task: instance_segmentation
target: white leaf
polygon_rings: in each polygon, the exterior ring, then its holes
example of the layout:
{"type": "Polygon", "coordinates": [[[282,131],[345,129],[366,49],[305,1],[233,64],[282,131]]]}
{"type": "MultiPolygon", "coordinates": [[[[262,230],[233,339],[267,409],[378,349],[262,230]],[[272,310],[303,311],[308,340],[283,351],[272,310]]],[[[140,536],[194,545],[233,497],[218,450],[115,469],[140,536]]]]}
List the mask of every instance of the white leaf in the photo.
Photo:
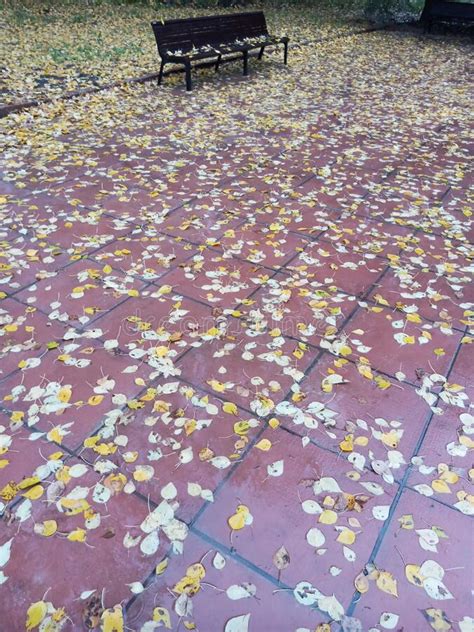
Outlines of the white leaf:
{"type": "Polygon", "coordinates": [[[343,546],[343,552],[344,556],[348,561],[353,562],[356,560],[356,553],[351,549],[346,546],[343,546]]]}
{"type": "Polygon", "coordinates": [[[228,620],[225,626],[224,632],[248,632],[248,628],[250,616],[250,612],[249,614],[234,617],[228,620]]]}
{"type": "Polygon", "coordinates": [[[201,498],[209,502],[214,502],[214,496],[212,490],[208,489],[204,489],[201,493],[201,498]]]}
{"type": "Polygon", "coordinates": [[[85,464],[79,463],[74,465],[69,468],[68,473],[71,477],[76,478],[78,478],[84,475],[88,470],[87,466],[85,464]]]}
{"type": "Polygon", "coordinates": [[[11,544],[13,540],[13,538],[12,538],[6,542],[1,546],[0,547],[0,568],[3,568],[8,562],[10,558],[11,552],[11,544]]]}
{"type": "Polygon", "coordinates": [[[464,514],[469,515],[474,515],[474,504],[473,504],[466,500],[463,500],[458,502],[454,504],[454,507],[464,514]]]}
{"type": "Polygon", "coordinates": [[[324,596],[320,591],[315,588],[310,582],[304,581],[300,581],[295,587],[293,591],[295,598],[299,603],[303,605],[310,606],[316,604],[319,598],[324,596]]]}
{"type": "Polygon", "coordinates": [[[175,485],[171,482],[170,482],[161,489],[161,494],[162,498],[166,500],[170,500],[174,499],[177,495],[177,490],[175,485]]]}
{"type": "Polygon", "coordinates": [[[361,482],[360,484],[370,493],[374,494],[375,495],[383,495],[384,491],[382,486],[380,484],[373,482],[361,482]]]}
{"type": "Polygon", "coordinates": [[[93,493],[92,497],[95,502],[104,504],[107,503],[111,496],[111,491],[106,487],[100,483],[96,483],[94,487],[93,493]]]}
{"type": "Polygon", "coordinates": [[[423,585],[426,592],[432,599],[439,600],[446,600],[453,599],[453,596],[442,582],[438,579],[434,577],[429,577],[423,580],[423,585]]]}
{"type": "Polygon", "coordinates": [[[443,579],[445,572],[443,568],[442,568],[440,564],[433,560],[426,560],[421,566],[419,570],[419,574],[426,578],[430,578],[428,577],[435,578],[441,580],[443,579]]]}
{"type": "Polygon", "coordinates": [[[145,590],[143,584],[137,581],[138,582],[134,582],[127,584],[129,586],[130,590],[132,593],[137,595],[141,593],[145,590]]]}
{"type": "Polygon", "coordinates": [[[201,486],[197,483],[189,483],[188,481],[187,490],[189,495],[193,497],[196,497],[201,495],[202,490],[201,486]]]}
{"type": "Polygon", "coordinates": [[[390,506],[388,505],[384,505],[380,506],[376,506],[372,508],[372,513],[375,519],[383,521],[387,520],[389,514],[390,506]]]}
{"type": "Polygon", "coordinates": [[[231,461],[225,456],[219,456],[211,459],[210,462],[212,465],[218,469],[224,469],[228,468],[231,464],[231,461]]]}
{"type": "Polygon", "coordinates": [[[434,492],[432,488],[429,485],[425,484],[418,484],[420,485],[415,485],[414,488],[420,494],[428,497],[433,496],[434,492]]]}
{"type": "Polygon", "coordinates": [[[313,515],[321,514],[323,510],[322,509],[320,505],[316,501],[312,500],[305,500],[307,501],[303,501],[302,506],[303,511],[308,514],[313,515]]]}
{"type": "Polygon", "coordinates": [[[149,556],[155,554],[158,549],[159,545],[159,540],[158,531],[153,531],[146,536],[142,541],[140,545],[140,549],[144,555],[148,555],[149,556]]]}
{"type": "Polygon", "coordinates": [[[422,549],[433,552],[437,552],[437,546],[436,546],[439,542],[439,538],[437,534],[434,530],[430,529],[420,529],[415,531],[419,536],[419,543],[422,549]]]}
{"type": "Polygon", "coordinates": [[[308,530],[306,535],[306,539],[308,543],[312,546],[316,548],[322,547],[325,542],[325,537],[321,530],[315,527],[308,530]]]}
{"type": "Polygon", "coordinates": [[[315,482],[313,486],[313,490],[316,495],[324,492],[337,493],[343,493],[339,486],[337,482],[334,478],[330,477],[323,477],[315,482]]]}
{"type": "Polygon", "coordinates": [[[284,462],[283,460],[279,460],[272,463],[267,466],[267,472],[269,476],[276,477],[280,476],[283,474],[284,466],[284,462]]]}
{"type": "Polygon", "coordinates": [[[232,585],[227,589],[226,593],[229,599],[233,600],[237,600],[245,598],[254,597],[256,593],[256,585],[244,582],[241,584],[236,584],[232,585]]]}
{"type": "Polygon", "coordinates": [[[213,566],[218,570],[222,570],[224,567],[226,563],[226,561],[223,555],[222,555],[218,552],[216,552],[212,562],[213,566]]]}
{"type": "Polygon", "coordinates": [[[397,626],[399,619],[399,615],[392,613],[385,612],[381,614],[379,624],[384,628],[389,630],[393,630],[397,626]]]}

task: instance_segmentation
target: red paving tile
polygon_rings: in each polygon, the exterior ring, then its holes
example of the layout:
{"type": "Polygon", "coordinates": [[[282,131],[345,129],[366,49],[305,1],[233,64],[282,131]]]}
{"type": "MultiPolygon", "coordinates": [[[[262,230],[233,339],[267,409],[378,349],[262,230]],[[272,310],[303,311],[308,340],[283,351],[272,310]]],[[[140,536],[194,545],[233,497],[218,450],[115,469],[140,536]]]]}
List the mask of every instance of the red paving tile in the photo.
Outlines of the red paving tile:
{"type": "Polygon", "coordinates": [[[329,244],[320,240],[309,245],[304,251],[288,265],[288,270],[296,272],[327,285],[333,285],[346,292],[356,295],[362,295],[377,281],[387,264],[384,260],[370,253],[357,253],[347,247],[329,244]]]}
{"type": "Polygon", "coordinates": [[[305,371],[317,355],[317,351],[303,343],[285,337],[275,332],[255,331],[236,320],[231,318],[226,335],[192,350],[178,362],[182,377],[193,383],[220,394],[227,399],[250,410],[260,418],[272,413],[275,405],[303,378],[305,371]]]}
{"type": "Polygon", "coordinates": [[[107,263],[103,266],[88,260],[83,260],[75,263],[65,269],[63,273],[51,279],[46,279],[23,290],[16,294],[17,298],[30,306],[41,306],[42,311],[46,312],[50,320],[78,326],[85,325],[130,296],[138,295],[140,290],[144,287],[143,281],[112,269],[107,263]]]}
{"type": "Polygon", "coordinates": [[[280,429],[267,429],[241,465],[234,472],[216,498],[216,502],[206,510],[196,522],[196,528],[237,553],[277,579],[279,573],[273,562],[273,556],[282,545],[288,551],[291,562],[281,573],[281,580],[292,588],[302,581],[308,581],[325,595],[335,595],[345,609],[350,603],[354,576],[358,568],[366,563],[382,523],[374,518],[373,511],[386,511],[392,502],[398,486],[381,484],[374,473],[357,473],[346,460],[309,444],[303,447],[301,439],[280,429]],[[241,529],[232,531],[228,522],[240,506],[246,506],[252,518],[241,529]],[[272,445],[266,452],[257,446],[267,447],[269,441],[272,445]],[[372,482],[376,482],[373,493],[369,491],[372,482]]]}
{"type": "Polygon", "coordinates": [[[107,422],[101,430],[94,435],[95,446],[89,447],[90,439],[85,441],[81,456],[100,470],[102,464],[110,459],[115,463],[142,495],[156,503],[169,496],[177,504],[176,515],[189,522],[203,505],[213,502],[213,493],[228,474],[233,463],[238,462],[263,423],[224,400],[209,395],[177,380],[166,380],[162,379],[139,400],[140,405],[138,409],[129,408],[107,422]],[[110,457],[105,457],[101,454],[103,445],[114,446],[110,457]]]}
{"type": "Polygon", "coordinates": [[[208,249],[186,261],[181,266],[161,277],[159,283],[170,285],[175,288],[185,288],[187,296],[223,309],[229,309],[234,308],[268,280],[272,272],[259,266],[235,259],[225,259],[222,255],[208,249]]]}
{"type": "Polygon", "coordinates": [[[416,393],[415,388],[375,373],[361,375],[357,364],[325,355],[301,382],[297,397],[289,398],[276,407],[274,414],[286,428],[304,437],[309,437],[320,445],[339,452],[348,458],[358,470],[373,467],[389,481],[392,477],[401,478],[431,412],[425,401],[416,393]],[[328,380],[333,374],[344,382],[334,385],[328,393],[322,389],[329,390],[328,380]]]}
{"type": "Polygon", "coordinates": [[[372,367],[394,376],[398,371],[404,373],[409,381],[416,383],[420,372],[446,374],[462,337],[461,333],[444,324],[433,324],[414,314],[379,306],[375,307],[368,305],[367,309],[360,309],[348,324],[347,331],[357,336],[370,351],[359,354],[369,358],[372,367]]]}
{"type": "Polygon", "coordinates": [[[331,341],[358,306],[356,297],[340,291],[333,286],[326,286],[316,281],[312,281],[303,276],[281,274],[273,277],[261,288],[240,309],[245,315],[250,327],[265,326],[270,329],[280,330],[283,335],[291,336],[314,345],[320,345],[323,337],[331,341]]]}
{"type": "Polygon", "coordinates": [[[191,257],[197,250],[190,245],[177,239],[173,239],[165,235],[148,235],[145,230],[134,231],[126,237],[120,237],[112,243],[93,253],[92,258],[99,263],[107,264],[128,275],[139,276],[146,281],[152,281],[159,278],[163,274],[191,257]]]}
{"type": "Polygon", "coordinates": [[[54,276],[57,271],[67,265],[70,261],[69,255],[62,247],[40,239],[20,236],[15,236],[7,241],[0,242],[1,263],[0,268],[0,292],[11,293],[18,291],[19,289],[36,281],[54,276]]]}
{"type": "Polygon", "coordinates": [[[74,447],[93,431],[107,414],[112,415],[143,389],[144,379],[150,375],[152,369],[137,360],[133,361],[104,350],[89,338],[81,343],[71,340],[52,350],[46,355],[35,359],[20,371],[0,382],[0,393],[4,407],[21,415],[25,423],[46,434],[48,439],[74,447]]]}
{"type": "Polygon", "coordinates": [[[437,322],[443,322],[463,330],[468,323],[470,313],[474,304],[474,288],[471,282],[471,275],[466,272],[457,271],[445,276],[438,276],[432,271],[424,271],[417,268],[408,268],[401,264],[392,268],[375,287],[369,298],[385,301],[392,306],[410,310],[422,317],[437,322]]]}
{"type": "Polygon", "coordinates": [[[34,306],[27,306],[13,299],[6,298],[0,301],[0,379],[22,366],[22,362],[27,362],[30,358],[38,356],[48,351],[48,343],[53,344],[61,339],[64,333],[64,329],[60,324],[51,321],[34,306]]]}
{"type": "Polygon", "coordinates": [[[373,580],[362,583],[368,586],[368,591],[358,599],[354,616],[360,620],[364,630],[379,629],[380,621],[396,622],[392,629],[428,630],[432,627],[430,622],[447,620],[461,629],[460,623],[464,620],[465,629],[469,630],[472,612],[469,605],[472,599],[470,583],[465,581],[466,563],[466,537],[472,528],[470,519],[429,499],[417,497],[415,493],[407,490],[403,494],[394,514],[387,534],[374,561],[376,569],[373,580]],[[377,585],[376,572],[384,573],[378,581],[386,590],[380,589],[377,585]]]}

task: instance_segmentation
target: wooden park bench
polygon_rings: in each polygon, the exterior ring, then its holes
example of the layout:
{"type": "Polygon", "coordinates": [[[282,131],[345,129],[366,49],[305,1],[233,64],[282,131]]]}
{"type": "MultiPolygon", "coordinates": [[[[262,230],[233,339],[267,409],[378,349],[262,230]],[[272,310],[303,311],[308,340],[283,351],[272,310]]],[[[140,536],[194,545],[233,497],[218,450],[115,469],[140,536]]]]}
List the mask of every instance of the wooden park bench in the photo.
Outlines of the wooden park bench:
{"type": "Polygon", "coordinates": [[[459,2],[456,0],[426,0],[426,3],[421,18],[426,30],[431,31],[433,23],[437,21],[446,22],[469,22],[474,20],[474,4],[466,2],[459,2]]]}
{"type": "Polygon", "coordinates": [[[168,63],[184,64],[186,76],[186,88],[189,92],[192,88],[191,71],[191,62],[214,58],[216,72],[223,57],[231,56],[230,59],[243,58],[243,74],[248,75],[248,57],[250,51],[259,49],[259,60],[263,55],[265,47],[282,43],[284,47],[284,63],[287,64],[289,37],[274,37],[268,34],[264,13],[259,11],[210,16],[186,19],[178,19],[166,21],[153,21],[152,25],[161,61],[158,84],[162,83],[164,66],[168,63]]]}

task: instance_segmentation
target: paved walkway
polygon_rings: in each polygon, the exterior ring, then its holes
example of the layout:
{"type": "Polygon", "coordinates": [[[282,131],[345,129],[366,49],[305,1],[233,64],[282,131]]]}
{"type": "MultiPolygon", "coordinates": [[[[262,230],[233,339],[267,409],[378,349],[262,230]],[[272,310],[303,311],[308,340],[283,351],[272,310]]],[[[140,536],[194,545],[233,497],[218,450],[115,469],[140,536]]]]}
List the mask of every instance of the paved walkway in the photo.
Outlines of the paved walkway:
{"type": "Polygon", "coordinates": [[[472,431],[472,357],[468,326],[474,310],[469,243],[472,207],[466,46],[460,40],[425,39],[406,33],[372,33],[295,52],[287,70],[276,57],[252,64],[253,74],[245,81],[231,65],[217,78],[206,72],[188,96],[177,77],[160,91],[153,85],[131,87],[27,112],[4,120],[5,134],[1,201],[0,382],[0,606],[3,629],[151,631],[160,628],[214,632],[282,632],[472,630],[472,431]]]}

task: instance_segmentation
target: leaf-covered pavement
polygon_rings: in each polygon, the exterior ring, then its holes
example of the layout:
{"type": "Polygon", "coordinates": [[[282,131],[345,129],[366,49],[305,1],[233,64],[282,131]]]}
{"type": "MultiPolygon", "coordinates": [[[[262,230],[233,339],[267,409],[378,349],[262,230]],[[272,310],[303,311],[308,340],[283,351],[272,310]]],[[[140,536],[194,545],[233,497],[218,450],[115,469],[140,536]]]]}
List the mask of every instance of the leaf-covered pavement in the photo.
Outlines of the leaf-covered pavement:
{"type": "Polygon", "coordinates": [[[29,110],[3,119],[1,271],[0,608],[5,630],[199,630],[207,632],[430,630],[472,631],[470,538],[474,500],[472,485],[472,314],[470,108],[465,42],[457,38],[431,39],[404,32],[381,32],[346,38],[292,52],[287,69],[278,56],[251,62],[251,76],[244,80],[233,63],[219,73],[201,72],[191,95],[184,92],[182,77],[168,78],[165,86],[131,86],[29,110]]]}
{"type": "MultiPolygon", "coordinates": [[[[162,5],[158,10],[143,3],[136,5],[108,3],[71,3],[66,1],[47,4],[25,1],[6,2],[1,8],[0,27],[0,56],[2,60],[0,71],[0,106],[34,99],[41,100],[84,89],[102,87],[112,83],[156,72],[156,46],[149,22],[158,19],[169,19],[209,14],[210,9],[162,5]]],[[[313,41],[341,36],[368,26],[364,21],[349,21],[348,16],[359,19],[358,6],[342,15],[327,6],[320,6],[317,11],[310,7],[282,7],[274,8],[266,7],[266,14],[271,32],[288,34],[296,45],[306,45],[313,41]]],[[[229,11],[221,8],[219,12],[229,11]]]]}

